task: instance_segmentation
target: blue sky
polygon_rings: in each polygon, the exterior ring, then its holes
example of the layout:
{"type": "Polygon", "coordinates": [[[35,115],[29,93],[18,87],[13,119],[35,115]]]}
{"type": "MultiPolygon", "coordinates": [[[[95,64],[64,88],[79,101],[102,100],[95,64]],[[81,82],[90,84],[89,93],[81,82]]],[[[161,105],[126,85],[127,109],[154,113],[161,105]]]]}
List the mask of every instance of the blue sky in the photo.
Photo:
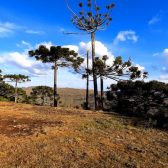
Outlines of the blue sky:
{"type": "MultiPolygon", "coordinates": [[[[32,82],[18,83],[18,87],[24,87],[45,85],[52,87],[54,86],[54,71],[50,68],[55,63],[43,63],[40,61],[36,61],[35,57],[29,58],[28,55],[28,51],[37,49],[40,44],[43,44],[49,47],[53,45],[56,46],[68,47],[78,52],[79,56],[86,58],[86,50],[89,50],[91,45],[91,35],[63,35],[62,30],[64,29],[65,33],[88,33],[75,28],[71,22],[71,13],[67,7],[64,0],[59,1],[53,0],[31,0],[27,1],[17,0],[8,0],[0,2],[0,69],[3,71],[1,75],[10,74],[22,74],[28,76],[32,82]]],[[[157,80],[163,82],[168,83],[168,13],[167,8],[168,4],[168,0],[127,0],[129,1],[121,0],[96,0],[97,6],[100,7],[99,13],[105,14],[107,12],[106,5],[112,3],[116,4],[112,11],[111,16],[113,19],[105,31],[96,31],[95,39],[96,41],[96,56],[102,57],[104,55],[108,55],[109,59],[107,64],[112,65],[114,59],[118,56],[122,56],[123,62],[128,61],[130,55],[133,66],[137,66],[142,72],[147,71],[149,75],[145,82],[152,80],[157,80]]],[[[59,67],[58,74],[58,87],[62,88],[66,87],[73,88],[86,88],[86,80],[82,80],[80,74],[76,74],[72,69],[64,68],[59,67]]],[[[87,5],[88,1],[86,0],[67,0],[69,7],[79,16],[80,7],[78,6],[79,2],[83,2],[85,11],[89,13],[90,9],[87,5]]],[[[116,83],[113,79],[104,80],[104,91],[109,84],[116,83]]],[[[93,89],[93,83],[91,80],[90,85],[90,89],[93,89]]],[[[15,86],[15,82],[8,82],[10,85],[15,86]]],[[[98,86],[100,91],[99,78],[98,80],[98,86]]],[[[91,62],[91,52],[90,54],[90,64],[91,62]]],[[[93,10],[94,15],[97,13],[93,10]]],[[[6,82],[11,80],[5,79],[6,82]]],[[[87,65],[85,61],[83,65],[87,65]]],[[[141,80],[142,78],[136,79],[141,80]]]]}

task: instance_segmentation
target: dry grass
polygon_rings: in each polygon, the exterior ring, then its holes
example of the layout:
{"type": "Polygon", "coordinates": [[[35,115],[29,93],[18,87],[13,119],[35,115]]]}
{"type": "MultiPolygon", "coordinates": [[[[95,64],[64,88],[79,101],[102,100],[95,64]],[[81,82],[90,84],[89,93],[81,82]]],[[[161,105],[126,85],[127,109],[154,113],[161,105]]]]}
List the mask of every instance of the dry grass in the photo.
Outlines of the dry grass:
{"type": "Polygon", "coordinates": [[[156,129],[130,126],[132,124],[123,124],[127,121],[132,120],[128,117],[120,116],[116,113],[106,114],[101,111],[87,111],[70,108],[34,106],[33,105],[0,101],[0,167],[11,168],[15,167],[20,168],[42,168],[46,167],[55,168],[112,168],[157,168],[168,167],[168,132],[166,131],[156,129]]]}

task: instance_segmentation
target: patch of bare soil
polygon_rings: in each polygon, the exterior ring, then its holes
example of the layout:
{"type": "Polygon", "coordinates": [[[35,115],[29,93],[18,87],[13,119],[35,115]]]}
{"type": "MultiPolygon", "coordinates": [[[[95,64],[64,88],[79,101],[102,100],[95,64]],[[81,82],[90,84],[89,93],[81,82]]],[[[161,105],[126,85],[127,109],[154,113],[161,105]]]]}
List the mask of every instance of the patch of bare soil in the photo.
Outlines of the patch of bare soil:
{"type": "Polygon", "coordinates": [[[0,101],[0,167],[25,167],[23,168],[37,167],[44,168],[42,167],[84,168],[97,168],[101,167],[108,168],[164,168],[168,167],[168,131],[151,128],[147,128],[140,125],[135,126],[133,122],[135,119],[113,113],[107,114],[101,111],[88,111],[70,108],[53,107],[45,106],[35,106],[27,104],[0,101]]]}

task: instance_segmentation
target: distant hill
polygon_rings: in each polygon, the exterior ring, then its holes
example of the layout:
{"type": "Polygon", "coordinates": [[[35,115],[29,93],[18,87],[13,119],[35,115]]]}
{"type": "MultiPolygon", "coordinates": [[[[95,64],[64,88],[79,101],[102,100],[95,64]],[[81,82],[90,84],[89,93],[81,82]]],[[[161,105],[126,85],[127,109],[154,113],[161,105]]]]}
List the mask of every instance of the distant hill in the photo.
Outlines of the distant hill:
{"type": "MultiPolygon", "coordinates": [[[[63,105],[65,107],[72,107],[79,106],[81,109],[81,104],[86,101],[86,89],[82,89],[68,88],[57,88],[57,91],[60,96],[60,100],[58,101],[62,101],[62,104],[61,104],[57,106],[63,105]]],[[[89,100],[91,109],[94,109],[94,90],[89,90],[89,100]]],[[[31,86],[29,87],[20,87],[25,91],[26,91],[27,96],[30,96],[30,93],[33,91],[31,90],[37,86],[31,86]]],[[[100,91],[98,91],[99,97],[100,95],[100,91]]]]}

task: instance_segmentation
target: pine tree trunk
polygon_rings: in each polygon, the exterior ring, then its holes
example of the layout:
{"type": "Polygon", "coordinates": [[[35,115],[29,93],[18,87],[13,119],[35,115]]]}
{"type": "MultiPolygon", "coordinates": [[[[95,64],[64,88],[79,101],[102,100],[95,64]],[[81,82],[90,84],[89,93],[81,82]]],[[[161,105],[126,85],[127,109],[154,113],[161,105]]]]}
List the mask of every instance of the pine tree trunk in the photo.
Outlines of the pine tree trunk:
{"type": "Polygon", "coordinates": [[[16,79],[15,90],[15,104],[17,101],[17,81],[16,79]]]}
{"type": "Polygon", "coordinates": [[[103,104],[104,106],[103,99],[104,101],[103,94],[103,77],[102,74],[100,78],[101,86],[101,107],[103,111],[104,107],[103,104]]]}
{"type": "MultiPolygon", "coordinates": [[[[89,108],[89,98],[88,100],[89,92],[89,73],[87,73],[87,82],[86,95],[86,110],[90,109],[89,108]]],[[[88,70],[89,62],[89,53],[87,50],[87,68],[88,70]]]]}
{"type": "Polygon", "coordinates": [[[95,110],[98,110],[98,97],[97,84],[97,80],[95,70],[94,64],[95,62],[95,34],[93,31],[91,34],[92,48],[92,62],[93,66],[92,64],[93,72],[93,78],[94,90],[95,104],[95,110]]]}
{"type": "Polygon", "coordinates": [[[55,61],[55,65],[54,78],[54,107],[57,107],[57,61],[55,61]]]}

